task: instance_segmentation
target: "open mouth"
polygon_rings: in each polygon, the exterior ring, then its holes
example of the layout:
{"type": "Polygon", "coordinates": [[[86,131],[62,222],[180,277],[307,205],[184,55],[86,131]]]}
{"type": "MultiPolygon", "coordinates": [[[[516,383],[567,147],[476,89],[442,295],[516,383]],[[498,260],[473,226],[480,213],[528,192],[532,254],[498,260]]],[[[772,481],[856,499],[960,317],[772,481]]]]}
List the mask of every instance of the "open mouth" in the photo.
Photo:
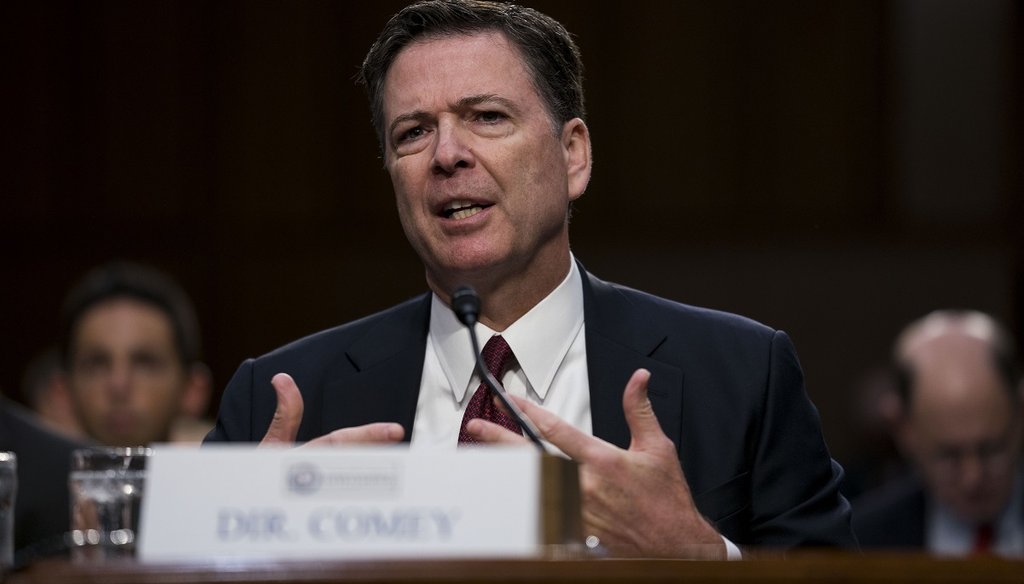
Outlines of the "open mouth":
{"type": "Polygon", "coordinates": [[[491,205],[489,204],[480,204],[467,201],[454,201],[445,205],[440,215],[446,218],[459,220],[468,218],[478,213],[491,205]]]}

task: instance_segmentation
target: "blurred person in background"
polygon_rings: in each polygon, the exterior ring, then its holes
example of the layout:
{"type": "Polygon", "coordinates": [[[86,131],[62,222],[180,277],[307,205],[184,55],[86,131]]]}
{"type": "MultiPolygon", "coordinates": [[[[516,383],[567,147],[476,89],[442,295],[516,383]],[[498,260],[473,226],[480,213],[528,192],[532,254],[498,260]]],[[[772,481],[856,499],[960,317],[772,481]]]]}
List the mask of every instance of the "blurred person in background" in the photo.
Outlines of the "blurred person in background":
{"type": "Polygon", "coordinates": [[[150,267],[123,262],[102,265],[89,273],[68,294],[62,310],[62,350],[64,374],[61,379],[79,421],[86,434],[97,442],[111,446],[137,446],[170,441],[179,418],[196,420],[204,413],[210,396],[211,382],[209,370],[200,360],[200,338],[198,322],[193,306],[185,292],[166,275],[150,267]]]}
{"type": "Polygon", "coordinates": [[[64,535],[69,529],[69,499],[68,478],[72,450],[84,445],[44,427],[33,413],[12,401],[0,397],[0,451],[13,451],[17,456],[18,490],[16,496],[14,515],[15,566],[23,565],[41,557],[65,552],[64,535]]]}
{"type": "Polygon", "coordinates": [[[66,385],[62,381],[62,369],[59,347],[51,346],[44,349],[31,360],[25,370],[22,380],[22,396],[38,418],[47,428],[77,440],[85,439],[86,435],[79,422],[66,389],[66,385]]]}
{"type": "Polygon", "coordinates": [[[902,453],[913,464],[915,475],[883,486],[861,497],[854,506],[854,528],[863,547],[921,549],[944,556],[992,553],[1007,556],[1024,556],[1024,477],[1022,473],[1022,386],[1013,343],[1007,332],[989,315],[972,311],[936,311],[909,325],[899,336],[893,353],[899,374],[900,404],[893,433],[902,453]]]}
{"type": "Polygon", "coordinates": [[[841,488],[844,495],[851,501],[862,494],[905,474],[907,466],[894,441],[893,430],[900,406],[897,376],[890,365],[880,365],[865,371],[853,384],[854,400],[849,411],[849,417],[852,423],[850,428],[857,446],[856,451],[842,461],[845,473],[841,488]]]}

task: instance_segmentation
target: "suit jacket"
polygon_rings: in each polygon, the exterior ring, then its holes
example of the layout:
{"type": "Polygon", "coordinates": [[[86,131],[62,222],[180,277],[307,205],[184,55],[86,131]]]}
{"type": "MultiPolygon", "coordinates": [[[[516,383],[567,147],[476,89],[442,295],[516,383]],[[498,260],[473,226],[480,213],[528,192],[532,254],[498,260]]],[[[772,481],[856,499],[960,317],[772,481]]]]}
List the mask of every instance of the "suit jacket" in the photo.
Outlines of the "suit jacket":
{"type": "Polygon", "coordinates": [[[15,506],[15,536],[16,564],[23,564],[40,556],[50,555],[67,550],[62,536],[69,530],[70,517],[68,478],[72,451],[82,445],[47,430],[33,419],[33,415],[14,403],[0,398],[0,450],[16,452],[17,458],[17,473],[19,482],[15,506]]]}
{"type": "Polygon", "coordinates": [[[925,546],[925,529],[927,502],[926,496],[922,483],[914,477],[906,477],[873,489],[855,500],[853,519],[854,530],[863,548],[893,548],[911,550],[923,550],[925,546]]]}
{"type": "MultiPolygon", "coordinates": [[[[871,490],[855,500],[853,511],[853,526],[858,539],[865,548],[888,548],[921,551],[929,548],[926,538],[929,510],[935,504],[918,475],[910,474],[871,490]]],[[[1020,513],[1010,518],[1024,530],[1024,508],[1020,513]]],[[[1012,511],[1004,511],[999,521],[1006,520],[1005,514],[1012,511]]],[[[1021,550],[1016,550],[1016,555],[1020,555],[1021,550]]]]}
{"type": "MultiPolygon", "coordinates": [[[[804,391],[802,373],[787,335],[738,316],[684,305],[599,280],[580,268],[583,278],[584,311],[593,433],[625,449],[631,440],[621,404],[626,381],[638,367],[650,369],[649,398],[664,432],[673,440],[698,509],[734,543],[784,547],[800,545],[857,545],[850,529],[849,506],[837,489],[843,470],[829,457],[816,411],[804,391]]],[[[399,422],[411,437],[428,332],[430,297],[429,293],[380,313],[307,337],[241,365],[224,393],[218,420],[206,441],[259,441],[267,429],[277,402],[269,379],[280,371],[291,373],[302,392],[306,409],[297,439],[308,440],[338,428],[383,421],[399,422]]]]}

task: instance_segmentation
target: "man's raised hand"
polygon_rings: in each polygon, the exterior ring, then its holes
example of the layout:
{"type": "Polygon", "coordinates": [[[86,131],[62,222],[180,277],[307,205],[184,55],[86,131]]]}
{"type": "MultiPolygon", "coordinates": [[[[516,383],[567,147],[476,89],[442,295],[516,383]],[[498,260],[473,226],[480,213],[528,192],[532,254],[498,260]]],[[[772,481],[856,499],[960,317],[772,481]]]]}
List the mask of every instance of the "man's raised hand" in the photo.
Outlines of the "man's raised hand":
{"type": "MultiPolygon", "coordinates": [[[[278,373],[272,378],[271,382],[277,395],[277,405],[274,415],[260,446],[279,444],[289,445],[294,443],[302,418],[304,406],[300,391],[292,377],[285,373],[278,373]]],[[[372,423],[366,425],[339,429],[309,441],[304,445],[332,445],[392,443],[401,441],[404,435],[404,429],[398,423],[372,423]]]]}
{"type": "MultiPolygon", "coordinates": [[[[678,459],[674,444],[663,432],[656,418],[647,395],[648,371],[641,369],[633,373],[627,384],[623,397],[624,412],[631,435],[630,449],[624,450],[596,437],[583,433],[553,414],[525,399],[513,398],[526,415],[534,422],[543,437],[579,463],[582,512],[585,534],[597,536],[612,555],[653,557],[726,558],[724,540],[697,510],[678,459]]],[[[468,431],[484,442],[501,443],[524,442],[524,438],[483,420],[474,420],[467,425],[468,431]]]]}

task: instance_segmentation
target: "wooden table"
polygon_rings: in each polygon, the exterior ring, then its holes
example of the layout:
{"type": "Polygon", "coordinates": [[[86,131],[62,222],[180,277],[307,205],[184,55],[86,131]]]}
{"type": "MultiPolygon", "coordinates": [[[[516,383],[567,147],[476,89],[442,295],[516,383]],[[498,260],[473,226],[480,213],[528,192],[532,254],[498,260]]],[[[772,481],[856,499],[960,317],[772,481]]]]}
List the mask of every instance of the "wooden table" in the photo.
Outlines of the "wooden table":
{"type": "Polygon", "coordinates": [[[1005,560],[994,558],[938,559],[920,555],[891,554],[813,553],[804,552],[735,562],[711,561],[602,559],[441,560],[270,562],[220,562],[177,564],[143,564],[128,562],[88,565],[74,564],[64,560],[50,560],[38,563],[9,577],[9,584],[130,584],[317,583],[321,584],[384,583],[503,583],[520,582],[543,583],[642,583],[685,582],[689,584],[738,582],[763,583],[823,582],[868,583],[884,582],[911,583],[1024,582],[1024,560],[1005,560]]]}

